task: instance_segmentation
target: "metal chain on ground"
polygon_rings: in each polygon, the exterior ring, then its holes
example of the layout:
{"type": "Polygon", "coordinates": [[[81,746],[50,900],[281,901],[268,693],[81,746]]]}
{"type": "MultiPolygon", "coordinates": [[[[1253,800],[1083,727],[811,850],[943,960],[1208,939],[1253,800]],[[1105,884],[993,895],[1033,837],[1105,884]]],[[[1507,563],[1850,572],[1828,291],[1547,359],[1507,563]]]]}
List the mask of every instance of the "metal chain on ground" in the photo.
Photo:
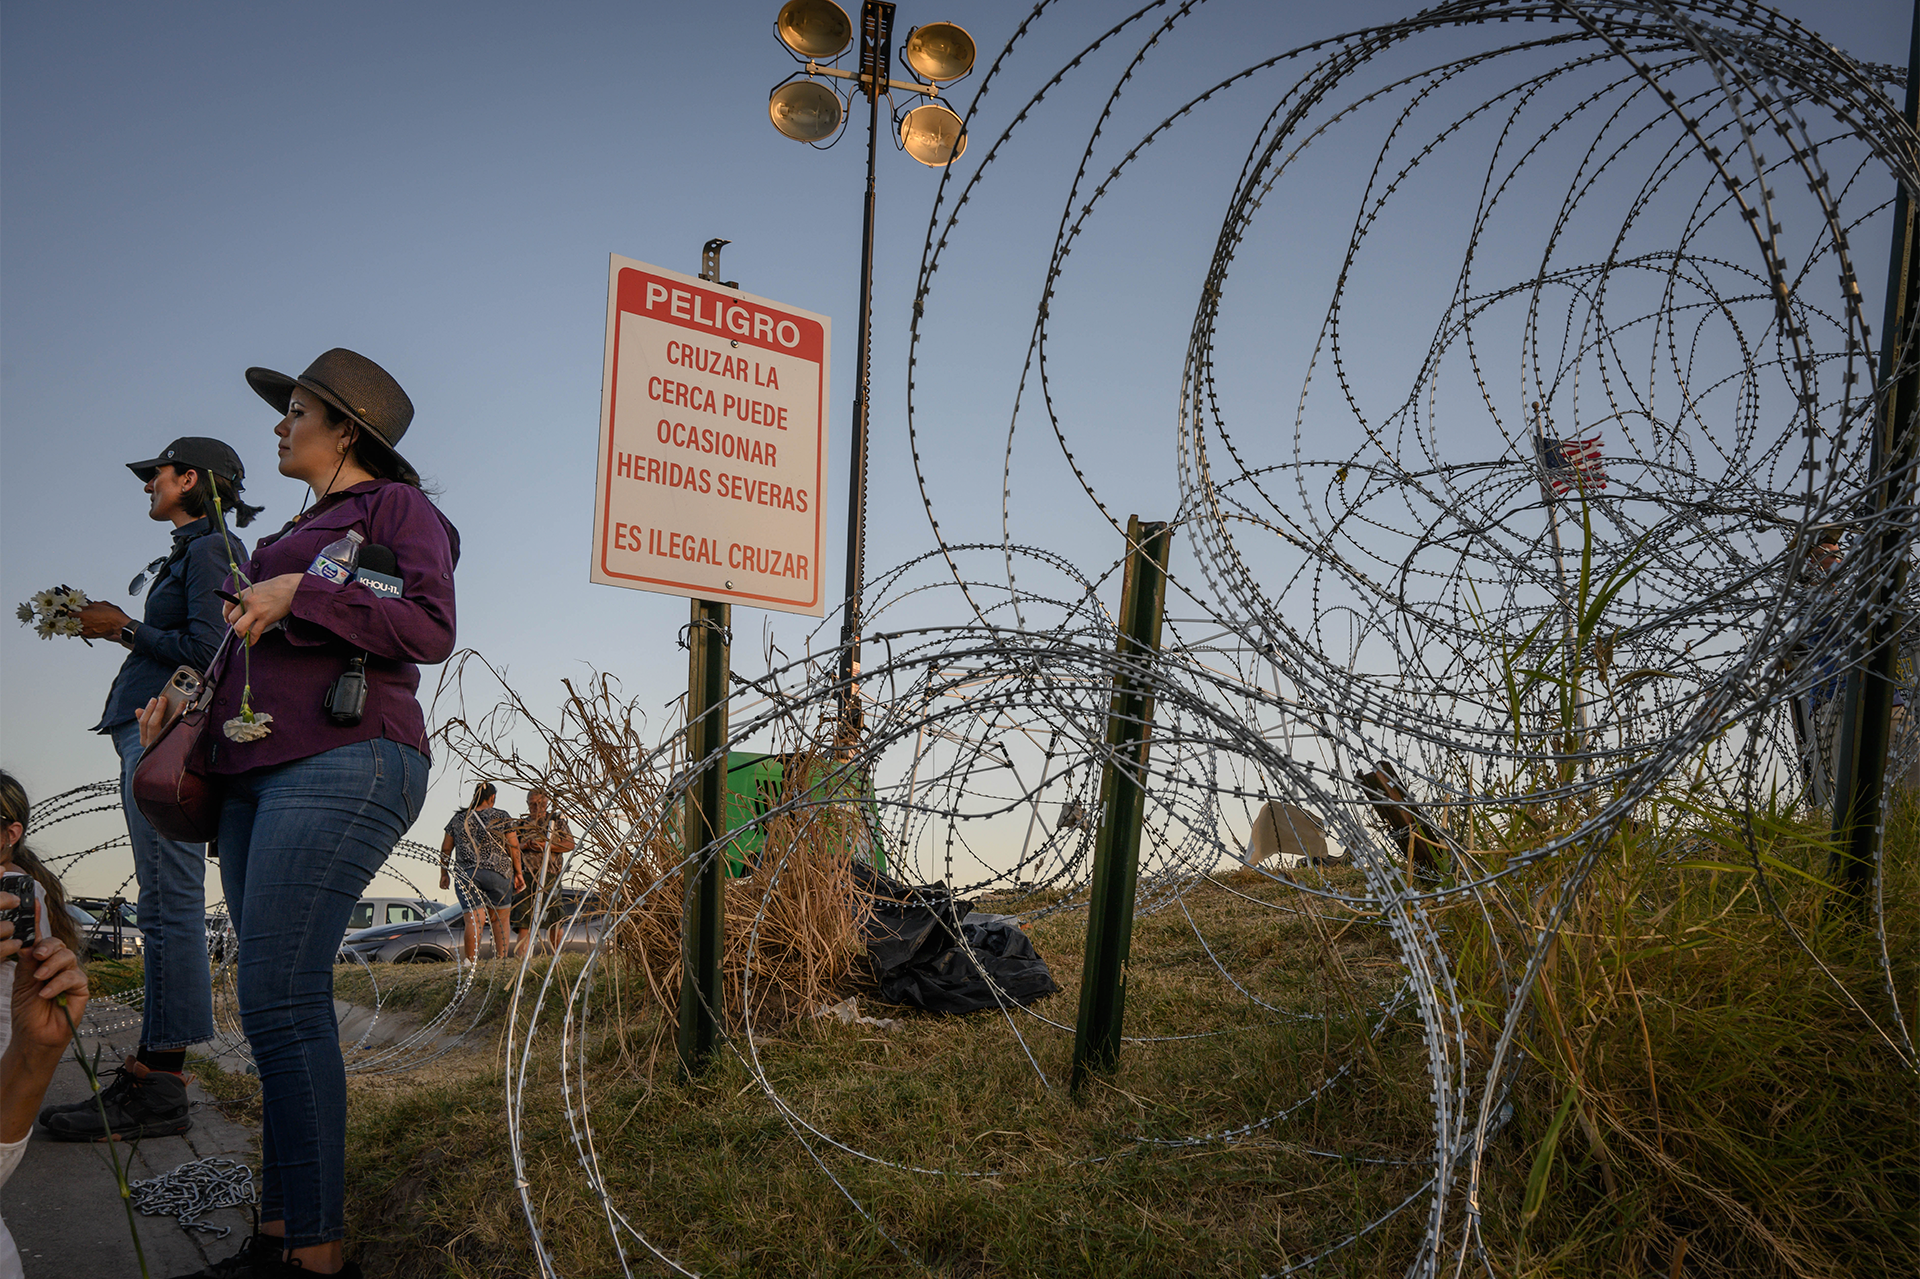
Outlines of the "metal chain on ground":
{"type": "Polygon", "coordinates": [[[184,1163],[153,1178],[129,1183],[133,1206],[145,1216],[172,1215],[183,1229],[208,1232],[224,1240],[234,1227],[209,1224],[200,1220],[205,1214],[222,1208],[250,1206],[259,1203],[253,1170],[240,1160],[217,1156],[184,1163]]]}

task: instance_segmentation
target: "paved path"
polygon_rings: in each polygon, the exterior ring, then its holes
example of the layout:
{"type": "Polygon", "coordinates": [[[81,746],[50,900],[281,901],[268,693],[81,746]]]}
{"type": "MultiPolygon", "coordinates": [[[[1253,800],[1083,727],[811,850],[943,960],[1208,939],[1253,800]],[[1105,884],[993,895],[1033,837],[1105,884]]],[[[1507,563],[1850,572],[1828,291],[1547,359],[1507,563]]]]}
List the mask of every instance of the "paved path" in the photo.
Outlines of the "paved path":
{"type": "MultiPolygon", "coordinates": [[[[49,1142],[37,1128],[20,1165],[0,1195],[0,1208],[22,1254],[26,1279],[138,1279],[140,1272],[123,1205],[102,1144],[49,1142]]],[[[234,1157],[257,1167],[254,1132],[226,1119],[197,1085],[192,1085],[193,1127],[187,1134],[116,1147],[123,1161],[132,1153],[131,1181],[152,1178],[187,1162],[211,1156],[234,1157]]],[[[184,1231],[172,1217],[134,1215],[151,1277],[157,1279],[192,1273],[235,1250],[253,1224],[249,1209],[233,1208],[205,1214],[203,1222],[236,1228],[224,1241],[209,1233],[184,1231]]],[[[138,1043],[139,1018],[104,999],[90,1004],[81,1035],[89,1053],[100,1044],[102,1068],[118,1064],[138,1043]]],[[[46,1096],[49,1103],[76,1100],[91,1094],[84,1072],[69,1057],[58,1070],[46,1096]]]]}

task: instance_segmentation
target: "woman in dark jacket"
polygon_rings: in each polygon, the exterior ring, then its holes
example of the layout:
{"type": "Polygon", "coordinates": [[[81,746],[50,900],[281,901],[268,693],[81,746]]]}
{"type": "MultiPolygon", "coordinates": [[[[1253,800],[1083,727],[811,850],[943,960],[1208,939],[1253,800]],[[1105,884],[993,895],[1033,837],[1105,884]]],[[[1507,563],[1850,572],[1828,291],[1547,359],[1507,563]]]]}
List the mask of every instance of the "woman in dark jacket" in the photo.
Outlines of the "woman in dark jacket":
{"type": "Polygon", "coordinates": [[[172,524],[172,546],[129,586],[135,595],[151,575],[139,621],[114,604],[95,600],[80,611],[83,638],[116,640],[127,651],[94,731],[110,736],[120,759],[121,796],[138,886],[138,921],[145,940],[140,1042],[96,1105],[92,1096],[43,1110],[40,1120],[49,1135],[62,1140],[143,1139],[185,1133],[192,1125],[183,1073],[187,1048],[215,1037],[205,923],[205,846],[163,837],[142,815],[132,797],[132,776],[142,750],[136,716],[183,664],[204,673],[224,630],[218,589],[233,558],[246,559],[246,544],[223,523],[229,514],[244,528],[260,510],[240,500],[245,471],[235,450],[218,439],[182,436],[149,460],[126,463],[148,495],[149,519],[172,524]]]}
{"type": "MultiPolygon", "coordinates": [[[[353,905],[421,810],[429,763],[425,717],[417,698],[419,664],[444,662],[454,647],[457,532],[420,489],[417,473],[393,448],[412,420],[413,406],[394,379],[365,356],[335,348],[296,378],[254,367],[247,381],[284,416],[277,428],[280,473],[309,483],[314,504],[257,547],[226,617],[235,634],[213,704],[211,769],[227,783],[218,839],[226,899],[239,940],[238,997],[242,1021],[263,1085],[262,1233],[204,1275],[360,1275],[342,1252],[346,1094],[333,1005],[333,962],[353,905]],[[364,705],[352,694],[352,675],[364,678],[364,705]]],[[[145,735],[157,735],[166,711],[156,700],[141,717],[145,735]]]]}

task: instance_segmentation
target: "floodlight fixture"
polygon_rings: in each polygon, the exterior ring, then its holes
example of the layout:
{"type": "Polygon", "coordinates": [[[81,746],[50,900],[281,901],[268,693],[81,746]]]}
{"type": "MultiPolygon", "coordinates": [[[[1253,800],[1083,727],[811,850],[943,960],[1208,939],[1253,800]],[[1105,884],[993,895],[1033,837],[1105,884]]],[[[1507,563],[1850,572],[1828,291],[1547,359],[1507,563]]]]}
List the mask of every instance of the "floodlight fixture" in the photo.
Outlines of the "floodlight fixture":
{"type": "Polygon", "coordinates": [[[833,136],[840,127],[844,110],[839,95],[813,80],[791,80],[775,88],[770,95],[769,114],[774,127],[786,137],[815,145],[833,136]]]}
{"type": "Polygon", "coordinates": [[[776,17],[776,31],[783,43],[795,53],[810,60],[833,59],[849,46],[853,36],[853,24],[847,13],[831,0],[787,0],[776,17]]]}
{"type": "Polygon", "coordinates": [[[966,141],[961,118],[945,106],[935,103],[926,103],[907,112],[901,121],[900,134],[903,147],[912,158],[929,167],[944,167],[964,153],[966,141]]]}
{"type": "Polygon", "coordinates": [[[920,164],[945,168],[965,152],[966,138],[962,119],[938,101],[942,85],[970,74],[978,53],[973,37],[957,24],[940,22],[910,30],[901,46],[894,45],[895,0],[861,0],[857,23],[833,0],[784,0],[775,20],[775,33],[788,52],[803,63],[803,69],[770,91],[769,119],[783,136],[820,147],[831,146],[841,135],[854,94],[865,94],[868,119],[866,189],[863,215],[859,315],[848,504],[848,545],[838,673],[841,737],[857,741],[862,721],[856,682],[859,669],[864,559],[877,169],[883,98],[891,109],[894,90],[929,100],[895,118],[900,145],[920,164]],[[914,78],[903,82],[887,76],[896,50],[914,78]],[[852,46],[857,48],[857,70],[830,65],[852,46]],[[834,80],[845,82],[845,101],[839,87],[827,87],[834,80]]]}
{"type": "Polygon", "coordinates": [[[918,27],[910,32],[903,46],[902,55],[907,65],[923,79],[938,84],[962,78],[972,70],[977,54],[975,42],[965,29],[954,23],[941,22],[918,27]]]}

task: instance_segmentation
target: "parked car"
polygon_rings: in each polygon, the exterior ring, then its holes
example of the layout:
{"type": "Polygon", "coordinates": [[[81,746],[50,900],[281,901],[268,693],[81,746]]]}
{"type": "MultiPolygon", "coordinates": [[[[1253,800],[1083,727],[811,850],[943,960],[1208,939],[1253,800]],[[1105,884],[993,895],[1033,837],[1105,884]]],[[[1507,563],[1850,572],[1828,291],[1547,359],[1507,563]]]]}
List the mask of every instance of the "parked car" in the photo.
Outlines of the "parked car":
{"type": "Polygon", "coordinates": [[[223,908],[218,911],[209,913],[205,916],[208,956],[216,963],[224,962],[234,941],[231,921],[223,908]]]}
{"type": "Polygon", "coordinates": [[[371,928],[421,922],[446,908],[442,903],[414,897],[371,897],[362,899],[354,906],[345,930],[345,936],[371,928]]]}
{"type": "Polygon", "coordinates": [[[67,909],[81,937],[87,959],[135,958],[144,954],[144,938],[137,925],[137,913],[132,905],[122,899],[74,898],[69,900],[67,909]]]}
{"type": "MultiPolygon", "coordinates": [[[[426,918],[394,925],[378,925],[349,934],[343,943],[337,962],[450,962],[461,952],[463,941],[463,913],[457,904],[440,909],[426,918]]],[[[604,909],[581,888],[561,888],[570,921],[559,948],[564,954],[590,950],[599,940],[605,917],[604,909]],[[581,899],[589,899],[579,919],[571,917],[581,899]]],[[[478,947],[478,958],[492,959],[491,929],[483,927],[478,947]]],[[[538,944],[541,951],[548,949],[543,929],[538,944]]]]}

